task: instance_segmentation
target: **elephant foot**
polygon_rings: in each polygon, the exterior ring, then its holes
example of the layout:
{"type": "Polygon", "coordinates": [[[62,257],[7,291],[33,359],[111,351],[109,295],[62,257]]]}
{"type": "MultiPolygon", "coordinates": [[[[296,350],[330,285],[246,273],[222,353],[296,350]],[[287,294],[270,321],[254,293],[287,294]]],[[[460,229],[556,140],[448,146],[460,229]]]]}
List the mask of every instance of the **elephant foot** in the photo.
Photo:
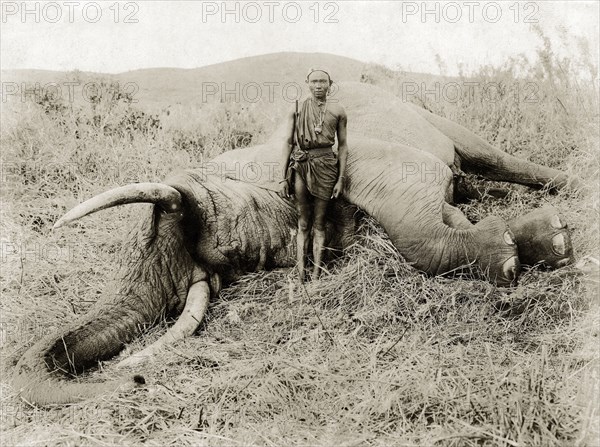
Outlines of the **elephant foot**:
{"type": "Polygon", "coordinates": [[[517,251],[517,247],[514,235],[506,223],[498,217],[491,216],[484,219],[475,225],[477,232],[477,236],[475,242],[478,249],[477,266],[485,277],[499,286],[510,286],[515,285],[521,270],[521,266],[517,251]]]}
{"type": "Polygon", "coordinates": [[[563,267],[573,262],[573,251],[569,231],[563,217],[559,213],[557,209],[550,205],[547,205],[509,222],[509,226],[515,236],[518,248],[521,263],[528,266],[541,265],[552,269],[563,267]]]}

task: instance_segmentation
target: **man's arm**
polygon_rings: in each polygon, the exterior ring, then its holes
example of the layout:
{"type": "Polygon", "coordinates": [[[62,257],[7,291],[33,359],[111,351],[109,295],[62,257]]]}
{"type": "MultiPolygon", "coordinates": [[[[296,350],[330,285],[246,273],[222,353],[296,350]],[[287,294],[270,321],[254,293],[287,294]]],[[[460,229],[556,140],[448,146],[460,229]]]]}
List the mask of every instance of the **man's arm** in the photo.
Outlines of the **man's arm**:
{"type": "Polygon", "coordinates": [[[347,140],[347,116],[344,109],[342,107],[341,109],[338,122],[337,134],[338,142],[338,158],[339,168],[338,179],[333,191],[332,198],[337,198],[342,193],[344,185],[348,151],[347,140]]]}

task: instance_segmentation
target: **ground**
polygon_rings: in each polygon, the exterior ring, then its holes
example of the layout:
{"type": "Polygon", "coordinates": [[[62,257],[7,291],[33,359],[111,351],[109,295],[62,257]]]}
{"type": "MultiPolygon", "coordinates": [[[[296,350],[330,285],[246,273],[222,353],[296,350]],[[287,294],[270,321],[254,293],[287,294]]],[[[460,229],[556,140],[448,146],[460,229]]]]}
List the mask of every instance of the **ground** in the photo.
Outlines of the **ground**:
{"type": "MultiPolygon", "coordinates": [[[[598,439],[599,329],[598,276],[589,262],[581,270],[571,266],[549,272],[537,269],[525,272],[516,288],[498,288],[484,281],[427,277],[405,263],[373,220],[364,220],[358,243],[330,267],[330,272],[298,294],[291,289],[289,269],[249,274],[213,301],[201,330],[143,368],[148,387],[126,394],[102,397],[76,405],[34,408],[17,399],[7,380],[20,353],[40,337],[83,313],[110,285],[109,279],[121,238],[136,217],[136,206],[102,212],[54,233],[49,228],[68,208],[100,191],[132,181],[158,181],[170,171],[232,147],[259,142],[266,137],[268,125],[257,106],[238,104],[183,105],[159,116],[160,127],[133,115],[132,109],[145,107],[106,96],[94,106],[86,103],[62,110],[54,102],[20,103],[3,123],[2,258],[2,445],[398,445],[478,446],[483,445],[595,445],[598,439]]],[[[473,221],[493,213],[507,219],[548,203],[558,207],[571,227],[576,259],[599,255],[598,214],[598,130],[593,111],[599,109],[596,94],[571,88],[575,73],[557,69],[550,53],[547,67],[531,66],[526,78],[516,79],[508,68],[486,68],[458,81],[502,82],[509,87],[532,81],[540,89],[537,102],[518,101],[510,90],[497,101],[462,99],[454,102],[418,96],[427,108],[462,123],[502,149],[582,176],[587,186],[579,192],[553,195],[516,187],[505,201],[489,199],[460,206],[473,221]]],[[[362,70],[366,79],[394,92],[407,75],[345,61],[349,77],[362,70]]],[[[165,322],[128,347],[125,355],[151,342],[164,332],[165,322]]],[[[104,380],[117,374],[114,359],[83,380],[104,380]]]]}

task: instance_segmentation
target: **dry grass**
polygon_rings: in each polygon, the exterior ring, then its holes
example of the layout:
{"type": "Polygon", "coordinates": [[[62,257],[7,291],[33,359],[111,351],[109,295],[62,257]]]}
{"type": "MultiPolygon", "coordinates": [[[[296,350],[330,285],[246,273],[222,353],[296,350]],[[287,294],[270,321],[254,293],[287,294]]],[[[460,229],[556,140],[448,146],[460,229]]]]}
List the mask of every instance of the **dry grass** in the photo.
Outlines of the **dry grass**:
{"type": "MultiPolygon", "coordinates": [[[[197,335],[176,345],[145,368],[148,388],[116,396],[103,396],[77,405],[33,408],[19,401],[5,381],[1,389],[2,444],[41,445],[415,445],[472,446],[593,445],[598,440],[599,357],[597,343],[600,324],[597,273],[587,274],[571,266],[553,272],[526,271],[517,287],[503,290],[483,281],[425,277],[403,262],[377,224],[366,218],[357,244],[330,267],[330,274],[300,290],[290,289],[290,270],[279,270],[248,275],[220,294],[197,335]]],[[[49,227],[67,208],[101,190],[130,181],[153,181],[201,156],[213,155],[241,134],[263,138],[258,114],[244,120],[234,105],[178,112],[162,118],[163,128],[108,136],[91,125],[82,125],[86,139],[74,138],[74,119],[90,110],[60,112],[67,122],[59,127],[55,116],[30,103],[2,125],[3,163],[14,168],[2,192],[2,372],[6,376],[27,345],[82,313],[111,285],[106,283],[121,236],[128,230],[121,222],[135,220],[135,207],[106,211],[56,234],[49,227]],[[189,117],[187,127],[179,126],[178,114],[189,117]],[[214,120],[207,129],[188,124],[214,120]]],[[[508,219],[548,202],[559,208],[571,226],[576,256],[599,255],[597,176],[598,164],[597,92],[576,93],[558,82],[559,70],[554,75],[554,86],[546,86],[547,74],[538,79],[548,102],[513,114],[488,110],[510,104],[434,104],[440,113],[456,117],[499,145],[496,129],[511,137],[503,148],[576,173],[588,181],[590,190],[577,196],[514,189],[507,200],[462,205],[467,215],[475,220],[492,213],[508,219]],[[564,103],[577,104],[576,94],[590,102],[590,107],[548,113],[547,105],[560,97],[564,103]]],[[[129,347],[133,351],[154,340],[165,330],[162,324],[129,347]]],[[[117,373],[109,361],[93,376],[104,379],[117,373]]],[[[475,79],[495,76],[484,69],[475,79]]],[[[573,72],[562,74],[574,82],[573,72]]]]}

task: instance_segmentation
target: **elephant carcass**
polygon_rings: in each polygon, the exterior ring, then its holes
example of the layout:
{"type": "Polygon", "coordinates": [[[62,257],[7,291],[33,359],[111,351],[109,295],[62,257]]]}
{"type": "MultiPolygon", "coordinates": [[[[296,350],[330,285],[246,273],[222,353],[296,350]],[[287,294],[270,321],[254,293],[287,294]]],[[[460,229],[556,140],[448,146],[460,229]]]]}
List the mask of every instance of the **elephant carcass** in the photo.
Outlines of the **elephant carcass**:
{"type": "MultiPolygon", "coordinates": [[[[208,290],[216,294],[220,276],[225,284],[246,271],[293,265],[296,216],[293,203],[277,196],[281,136],[276,131],[274,139],[264,145],[224,153],[200,169],[181,172],[165,180],[164,184],[130,185],[94,198],[67,214],[63,223],[107,207],[126,203],[151,202],[129,240],[117,291],[99,302],[91,312],[58,333],[45,338],[30,348],[17,364],[14,385],[25,399],[35,403],[68,402],[133,384],[134,380],[98,384],[78,383],[60,375],[71,376],[115,355],[145,327],[153,324],[165,315],[186,315],[165,337],[175,338],[187,335],[198,325],[206,308],[208,290]]],[[[567,183],[563,174],[556,171],[522,162],[495,149],[462,127],[394,99],[371,86],[359,84],[341,87],[340,99],[347,108],[351,132],[349,137],[348,184],[343,197],[351,204],[329,225],[341,240],[330,242],[342,248],[354,229],[353,207],[358,206],[373,216],[382,224],[400,253],[417,268],[432,274],[441,274],[465,267],[473,268],[499,284],[508,285],[516,278],[519,266],[517,248],[507,223],[496,217],[489,217],[474,225],[448,203],[452,195],[452,168],[463,167],[485,170],[484,175],[505,177],[527,184],[554,183],[558,186],[567,183]],[[382,126],[392,130],[382,133],[382,126]]]]}

